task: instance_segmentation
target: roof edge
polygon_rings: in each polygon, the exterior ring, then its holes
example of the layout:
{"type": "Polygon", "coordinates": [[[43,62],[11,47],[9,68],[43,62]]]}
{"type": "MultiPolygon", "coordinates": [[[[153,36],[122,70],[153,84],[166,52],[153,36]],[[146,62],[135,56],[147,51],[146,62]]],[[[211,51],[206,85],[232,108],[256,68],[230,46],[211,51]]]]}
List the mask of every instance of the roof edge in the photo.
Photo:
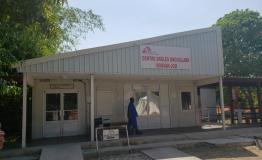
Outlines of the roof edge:
{"type": "Polygon", "coordinates": [[[73,51],[63,53],[59,53],[54,55],[41,57],[37,58],[29,59],[22,61],[18,62],[15,66],[15,68],[20,69],[25,66],[41,63],[43,63],[47,61],[61,59],[88,54],[90,53],[99,52],[103,51],[116,49],[138,45],[150,43],[157,41],[159,41],[169,39],[175,36],[179,37],[180,36],[184,36],[189,35],[202,33],[212,31],[216,31],[220,30],[220,26],[211,26],[213,27],[204,28],[193,30],[180,32],[164,35],[148,38],[137,40],[120,43],[102,46],[73,51]]]}

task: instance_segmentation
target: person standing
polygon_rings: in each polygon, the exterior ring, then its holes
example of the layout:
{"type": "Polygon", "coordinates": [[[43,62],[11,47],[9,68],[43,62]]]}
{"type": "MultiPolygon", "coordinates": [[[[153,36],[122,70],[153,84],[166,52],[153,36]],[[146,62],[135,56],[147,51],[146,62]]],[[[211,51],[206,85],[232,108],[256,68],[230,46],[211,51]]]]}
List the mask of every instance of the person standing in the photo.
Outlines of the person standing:
{"type": "Polygon", "coordinates": [[[142,134],[142,132],[138,130],[137,119],[136,119],[138,115],[134,104],[134,99],[135,98],[131,97],[130,100],[128,107],[128,116],[127,114],[128,120],[128,130],[130,134],[133,134],[134,129],[135,130],[135,134],[142,134]]]}

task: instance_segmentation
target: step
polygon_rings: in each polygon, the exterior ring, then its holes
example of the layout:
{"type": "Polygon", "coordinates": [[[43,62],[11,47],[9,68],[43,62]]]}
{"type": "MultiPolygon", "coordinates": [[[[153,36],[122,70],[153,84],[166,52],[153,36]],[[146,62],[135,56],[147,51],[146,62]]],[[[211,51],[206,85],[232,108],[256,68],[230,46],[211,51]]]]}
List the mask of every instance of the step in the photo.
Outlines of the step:
{"type": "Polygon", "coordinates": [[[46,146],[42,148],[42,154],[41,152],[40,160],[83,160],[83,156],[80,144],[64,144],[60,145],[46,146]]]}
{"type": "Polygon", "coordinates": [[[171,147],[162,147],[164,148],[159,148],[144,150],[142,150],[142,152],[153,159],[158,160],[202,160],[194,156],[190,155],[175,148],[171,147]]]}

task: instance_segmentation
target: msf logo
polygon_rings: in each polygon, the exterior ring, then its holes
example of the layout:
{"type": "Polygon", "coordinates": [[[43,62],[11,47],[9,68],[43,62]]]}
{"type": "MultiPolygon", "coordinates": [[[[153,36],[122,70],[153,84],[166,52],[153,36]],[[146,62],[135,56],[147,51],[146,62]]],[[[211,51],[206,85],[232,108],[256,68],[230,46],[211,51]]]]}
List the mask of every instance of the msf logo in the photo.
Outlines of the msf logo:
{"type": "Polygon", "coordinates": [[[151,48],[147,46],[144,48],[143,47],[142,53],[145,54],[150,54],[151,52],[151,48]]]}
{"type": "Polygon", "coordinates": [[[143,54],[151,54],[158,55],[155,51],[151,51],[153,50],[148,46],[147,46],[143,48],[142,51],[143,54]]]}

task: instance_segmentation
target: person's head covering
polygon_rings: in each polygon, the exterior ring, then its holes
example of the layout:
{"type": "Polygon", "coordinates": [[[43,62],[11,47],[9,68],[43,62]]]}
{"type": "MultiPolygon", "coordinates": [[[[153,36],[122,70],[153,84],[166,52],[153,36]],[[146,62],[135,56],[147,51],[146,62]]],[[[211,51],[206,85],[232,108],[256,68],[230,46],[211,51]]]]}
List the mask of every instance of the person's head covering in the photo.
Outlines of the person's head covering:
{"type": "Polygon", "coordinates": [[[133,103],[134,103],[134,98],[132,97],[130,97],[130,102],[133,103]]]}

